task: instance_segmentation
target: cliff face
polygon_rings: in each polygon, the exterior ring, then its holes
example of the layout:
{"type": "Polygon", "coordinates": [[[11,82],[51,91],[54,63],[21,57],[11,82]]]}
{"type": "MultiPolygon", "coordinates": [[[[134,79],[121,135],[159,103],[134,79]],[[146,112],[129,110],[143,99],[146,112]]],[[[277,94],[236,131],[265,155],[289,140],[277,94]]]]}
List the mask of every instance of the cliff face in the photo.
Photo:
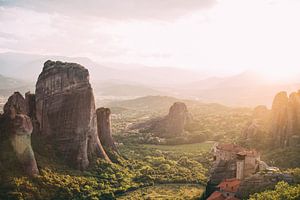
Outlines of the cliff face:
{"type": "Polygon", "coordinates": [[[271,118],[271,124],[270,131],[272,134],[272,140],[276,146],[285,146],[287,142],[287,133],[288,113],[288,102],[289,100],[286,92],[279,92],[275,97],[272,105],[271,118]]]}
{"type": "Polygon", "coordinates": [[[164,125],[166,129],[165,131],[165,135],[166,137],[175,136],[179,136],[183,134],[184,132],[184,128],[189,118],[189,114],[187,108],[185,104],[181,102],[176,102],[170,107],[168,116],[166,116],[165,123],[164,125]]]}
{"type": "MultiPolygon", "coordinates": [[[[2,142],[1,147],[6,145],[2,143],[9,143],[13,150],[19,163],[24,170],[27,175],[31,176],[35,175],[39,173],[36,162],[33,150],[31,144],[31,135],[33,128],[30,117],[27,116],[26,107],[26,101],[20,93],[16,92],[10,97],[4,107],[4,113],[1,117],[0,121],[0,129],[2,142]]],[[[1,149],[5,155],[7,152],[4,151],[11,151],[11,149],[1,149]]]]}
{"type": "Polygon", "coordinates": [[[115,151],[117,150],[116,146],[112,137],[111,128],[111,116],[110,118],[111,113],[110,109],[101,107],[96,110],[97,116],[97,121],[98,135],[102,144],[107,148],[111,149],[115,151]]]}
{"type": "Polygon", "coordinates": [[[73,166],[79,169],[85,169],[89,163],[89,158],[95,155],[99,156],[105,159],[109,160],[100,142],[97,132],[97,124],[93,91],[89,82],[89,71],[79,64],[48,61],[44,65],[43,71],[39,76],[36,86],[36,94],[35,98],[36,106],[36,117],[40,127],[40,131],[43,137],[48,138],[50,143],[59,153],[63,159],[73,166]]]}
{"type": "Polygon", "coordinates": [[[299,140],[300,132],[300,92],[294,92],[288,97],[286,92],[281,92],[275,96],[272,107],[271,120],[270,133],[272,137],[273,144],[276,146],[282,146],[280,147],[290,146],[292,141],[291,140],[292,137],[297,137],[299,140]]]}

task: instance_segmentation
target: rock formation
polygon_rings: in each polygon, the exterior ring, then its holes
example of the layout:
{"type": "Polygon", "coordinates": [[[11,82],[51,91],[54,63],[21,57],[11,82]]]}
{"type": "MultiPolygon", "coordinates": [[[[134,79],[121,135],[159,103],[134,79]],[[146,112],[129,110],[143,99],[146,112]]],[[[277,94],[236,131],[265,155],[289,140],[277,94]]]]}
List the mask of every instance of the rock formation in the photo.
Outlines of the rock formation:
{"type": "Polygon", "coordinates": [[[256,145],[257,140],[261,140],[261,139],[266,137],[267,135],[267,128],[270,118],[270,110],[268,110],[266,106],[257,106],[253,111],[252,120],[247,124],[245,129],[243,130],[242,137],[243,142],[246,142],[248,145],[253,146],[250,144],[254,144],[255,147],[256,145]]]}
{"type": "Polygon", "coordinates": [[[107,108],[101,107],[96,110],[97,116],[97,123],[98,135],[103,146],[107,148],[111,149],[115,151],[117,150],[116,146],[112,137],[111,128],[111,116],[110,118],[111,112],[109,108],[107,108]]]}
{"type": "Polygon", "coordinates": [[[166,116],[165,121],[165,137],[175,136],[179,136],[183,134],[184,132],[184,128],[190,116],[188,112],[187,108],[185,104],[181,102],[176,102],[170,107],[169,112],[170,113],[166,116]]]}
{"type": "Polygon", "coordinates": [[[272,105],[271,118],[271,124],[270,131],[272,134],[272,139],[274,143],[274,145],[279,146],[285,146],[287,142],[287,132],[288,112],[288,102],[289,100],[286,92],[279,92],[275,97],[272,105]]]}
{"type": "Polygon", "coordinates": [[[33,131],[32,135],[38,135],[40,132],[39,127],[40,129],[39,124],[36,117],[36,109],[35,94],[33,94],[29,92],[28,91],[25,95],[26,110],[27,114],[31,119],[31,120],[33,127],[33,131]]]}
{"type": "Polygon", "coordinates": [[[299,142],[300,132],[300,91],[296,92],[294,92],[290,94],[288,106],[288,119],[287,130],[287,134],[290,139],[288,141],[288,145],[291,146],[295,141],[295,140],[299,142]]]}
{"type": "Polygon", "coordinates": [[[143,131],[144,132],[150,132],[155,134],[156,136],[166,138],[176,137],[184,135],[185,131],[185,126],[192,121],[192,119],[191,115],[188,111],[187,107],[184,103],[180,102],[175,102],[170,108],[167,116],[160,118],[158,118],[152,119],[143,123],[133,125],[130,129],[138,129],[143,131]]]}
{"type": "Polygon", "coordinates": [[[271,120],[270,133],[272,137],[273,145],[283,147],[291,145],[291,138],[296,139],[299,143],[300,129],[300,91],[293,93],[288,97],[286,92],[281,92],[275,96],[272,107],[271,120]]]}
{"type": "Polygon", "coordinates": [[[263,121],[268,121],[269,119],[270,111],[267,107],[263,105],[258,105],[260,106],[255,107],[253,111],[253,119],[257,119],[263,121]]]}
{"type": "Polygon", "coordinates": [[[12,147],[16,155],[16,157],[23,168],[26,174],[31,176],[35,175],[39,173],[36,162],[33,150],[31,144],[31,134],[33,129],[32,125],[31,120],[26,114],[26,104],[25,100],[21,94],[16,91],[8,100],[4,107],[4,113],[1,117],[1,133],[2,139],[10,141],[12,147]]]}
{"type": "Polygon", "coordinates": [[[89,160],[94,156],[98,156],[103,158],[109,160],[102,146],[99,138],[97,134],[97,123],[94,98],[92,88],[89,82],[89,71],[80,65],[75,63],[65,63],[58,61],[54,62],[49,60],[45,64],[36,84],[36,94],[35,98],[36,104],[36,118],[40,125],[40,132],[65,161],[78,169],[85,169],[89,164],[89,160]]]}

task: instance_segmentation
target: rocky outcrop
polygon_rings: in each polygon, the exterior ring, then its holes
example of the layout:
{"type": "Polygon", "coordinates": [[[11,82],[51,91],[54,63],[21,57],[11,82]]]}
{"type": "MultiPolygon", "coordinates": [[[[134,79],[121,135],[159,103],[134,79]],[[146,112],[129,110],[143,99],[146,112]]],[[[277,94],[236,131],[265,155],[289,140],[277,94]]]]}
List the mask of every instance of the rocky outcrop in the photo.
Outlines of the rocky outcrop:
{"type": "Polygon", "coordinates": [[[165,128],[165,131],[164,136],[166,137],[179,136],[183,134],[185,126],[190,117],[187,108],[185,104],[181,102],[176,102],[170,107],[169,112],[170,113],[166,116],[164,124],[165,128]]]}
{"type": "Polygon", "coordinates": [[[292,142],[291,137],[294,140],[298,138],[299,140],[300,132],[300,91],[292,93],[288,97],[286,92],[281,92],[275,96],[272,107],[270,133],[272,137],[273,145],[283,147],[290,146],[292,142]]]}
{"type": "Polygon", "coordinates": [[[31,120],[33,127],[33,131],[32,135],[38,135],[40,132],[39,128],[40,128],[39,124],[36,117],[36,107],[35,94],[33,94],[29,92],[28,91],[25,95],[26,110],[27,114],[31,119],[31,120]]]}
{"type": "Polygon", "coordinates": [[[254,108],[252,116],[252,120],[247,124],[245,129],[243,130],[242,137],[243,142],[245,142],[249,145],[252,146],[253,142],[255,144],[257,140],[259,140],[266,136],[267,134],[267,128],[270,118],[270,110],[268,110],[266,106],[262,106],[262,105],[255,108],[254,108]]]}
{"type": "Polygon", "coordinates": [[[39,173],[36,162],[33,150],[31,144],[31,135],[33,128],[30,117],[26,116],[26,102],[21,93],[15,92],[8,100],[4,107],[4,113],[1,117],[1,131],[3,142],[10,141],[11,145],[12,146],[18,160],[25,172],[27,174],[31,176],[35,175],[39,173]]]}
{"type": "Polygon", "coordinates": [[[299,143],[300,131],[300,91],[296,92],[294,92],[290,94],[288,105],[288,119],[287,130],[287,134],[289,138],[294,138],[288,140],[288,144],[289,146],[292,145],[293,142],[295,142],[295,138],[299,143]]]}
{"type": "Polygon", "coordinates": [[[107,108],[101,107],[96,110],[97,116],[97,123],[98,135],[103,146],[107,148],[112,150],[117,151],[117,149],[114,141],[112,136],[111,127],[111,116],[110,118],[111,112],[109,108],[107,108]]]}
{"type": "Polygon", "coordinates": [[[253,119],[256,119],[262,121],[268,121],[269,119],[270,114],[270,110],[265,106],[264,105],[260,105],[256,107],[255,107],[253,111],[253,119]]]}
{"type": "Polygon", "coordinates": [[[261,172],[243,180],[240,185],[240,186],[236,194],[238,198],[243,199],[247,199],[249,196],[251,194],[264,191],[268,189],[273,189],[278,182],[280,181],[284,181],[290,183],[294,182],[293,181],[293,177],[292,176],[288,174],[284,174],[277,172],[261,172]]]}
{"type": "Polygon", "coordinates": [[[80,65],[75,63],[65,63],[58,61],[46,61],[43,70],[39,76],[36,86],[36,92],[35,96],[36,106],[36,116],[37,120],[40,125],[40,130],[41,134],[51,145],[67,163],[79,169],[85,169],[89,164],[90,159],[94,156],[98,156],[103,158],[109,160],[102,146],[97,133],[97,123],[94,97],[92,88],[89,82],[89,71],[80,65]]]}
{"type": "Polygon", "coordinates": [[[169,138],[176,137],[184,135],[185,131],[185,127],[187,124],[192,122],[192,118],[190,113],[188,111],[187,107],[184,103],[180,102],[176,102],[170,107],[168,115],[164,117],[152,119],[143,123],[133,125],[130,129],[138,129],[142,131],[143,132],[148,132],[152,133],[156,136],[165,138],[169,138]]]}
{"type": "Polygon", "coordinates": [[[275,146],[285,146],[287,143],[287,132],[288,112],[288,102],[289,100],[286,92],[279,92],[275,97],[273,101],[271,115],[271,124],[270,131],[272,134],[272,140],[275,146]]]}

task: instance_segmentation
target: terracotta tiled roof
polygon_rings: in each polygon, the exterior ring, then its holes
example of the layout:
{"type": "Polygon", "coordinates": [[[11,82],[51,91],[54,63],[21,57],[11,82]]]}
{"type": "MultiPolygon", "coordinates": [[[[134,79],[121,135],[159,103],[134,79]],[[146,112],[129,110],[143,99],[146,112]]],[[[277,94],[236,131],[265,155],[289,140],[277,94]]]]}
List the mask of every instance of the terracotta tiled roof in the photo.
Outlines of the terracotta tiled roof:
{"type": "Polygon", "coordinates": [[[218,186],[220,189],[221,190],[232,193],[236,193],[240,185],[240,180],[234,178],[232,179],[226,179],[219,184],[218,186]]]}
{"type": "Polygon", "coordinates": [[[221,192],[217,191],[216,191],[210,195],[207,199],[208,200],[241,200],[235,197],[225,197],[221,192]]]}
{"type": "Polygon", "coordinates": [[[225,198],[221,192],[217,191],[213,192],[207,199],[208,200],[225,200],[225,198]]]}

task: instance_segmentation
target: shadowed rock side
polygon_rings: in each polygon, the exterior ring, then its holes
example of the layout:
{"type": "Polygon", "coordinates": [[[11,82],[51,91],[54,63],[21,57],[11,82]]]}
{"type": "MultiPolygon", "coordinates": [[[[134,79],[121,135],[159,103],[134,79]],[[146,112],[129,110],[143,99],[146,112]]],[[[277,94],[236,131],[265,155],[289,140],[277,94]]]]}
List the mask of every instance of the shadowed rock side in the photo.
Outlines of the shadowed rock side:
{"type": "Polygon", "coordinates": [[[8,100],[4,107],[4,113],[1,117],[0,122],[1,120],[1,126],[0,124],[2,142],[10,141],[11,146],[12,146],[18,160],[27,175],[31,176],[35,175],[39,173],[36,162],[33,150],[31,144],[31,135],[33,128],[30,118],[26,114],[26,104],[25,100],[21,94],[16,91],[8,100]]]}
{"type": "Polygon", "coordinates": [[[89,165],[89,161],[94,155],[109,160],[100,142],[97,132],[97,124],[93,91],[89,82],[89,71],[80,65],[75,63],[65,63],[58,61],[46,61],[43,70],[39,77],[36,86],[36,117],[40,125],[40,129],[42,136],[46,137],[62,158],[72,166],[76,166],[77,169],[84,169],[89,165]]]}
{"type": "Polygon", "coordinates": [[[26,110],[27,114],[31,119],[31,120],[33,127],[33,131],[32,135],[38,135],[40,133],[39,128],[39,124],[36,117],[36,109],[35,94],[30,94],[32,93],[28,92],[25,94],[26,110]]]}
{"type": "Polygon", "coordinates": [[[110,118],[111,112],[109,108],[107,108],[101,107],[96,110],[97,116],[97,123],[98,135],[100,139],[102,145],[107,148],[117,151],[117,150],[116,146],[112,137],[111,128],[111,116],[110,118]]]}

